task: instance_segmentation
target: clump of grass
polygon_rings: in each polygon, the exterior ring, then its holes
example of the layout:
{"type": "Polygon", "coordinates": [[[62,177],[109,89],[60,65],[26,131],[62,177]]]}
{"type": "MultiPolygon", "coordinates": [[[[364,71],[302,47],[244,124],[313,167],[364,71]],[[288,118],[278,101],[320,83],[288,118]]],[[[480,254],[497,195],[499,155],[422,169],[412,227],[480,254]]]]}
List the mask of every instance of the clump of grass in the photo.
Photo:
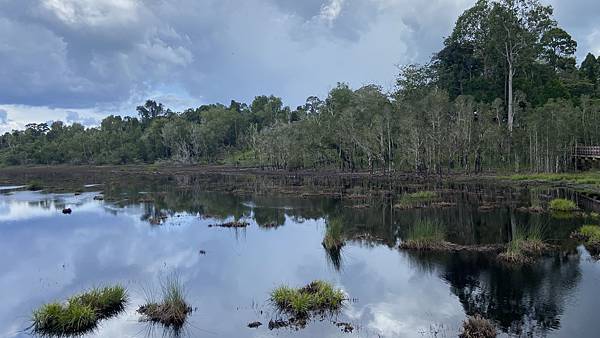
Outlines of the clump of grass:
{"type": "Polygon", "coordinates": [[[495,327],[493,323],[487,319],[484,318],[479,315],[474,315],[476,316],[471,316],[463,322],[463,329],[459,336],[461,338],[493,338],[497,336],[497,332],[495,327]]]}
{"type": "Polygon", "coordinates": [[[506,250],[497,257],[502,261],[512,264],[529,264],[533,262],[535,257],[539,256],[549,249],[548,245],[544,241],[544,228],[540,225],[531,227],[526,231],[518,230],[511,240],[507,245],[506,250]]]}
{"type": "Polygon", "coordinates": [[[296,318],[308,318],[313,313],[321,313],[327,311],[334,312],[340,310],[345,299],[345,294],[340,290],[335,289],[331,284],[324,281],[316,280],[301,288],[293,288],[286,286],[282,286],[275,289],[271,294],[271,300],[280,311],[296,318]]]}
{"type": "Polygon", "coordinates": [[[343,226],[341,222],[337,220],[332,220],[328,222],[326,228],[325,235],[322,242],[322,245],[326,250],[341,249],[345,244],[343,232],[343,226]]]}
{"type": "Polygon", "coordinates": [[[73,336],[78,336],[93,331],[97,326],[99,321],[114,316],[123,311],[127,302],[126,291],[122,286],[116,286],[101,288],[95,288],[89,291],[70,298],[64,303],[57,302],[46,304],[33,312],[31,330],[33,334],[43,336],[54,336],[58,337],[73,336]]]}
{"type": "Polygon", "coordinates": [[[434,249],[445,244],[445,230],[443,225],[439,222],[428,220],[420,220],[410,227],[405,241],[402,245],[403,248],[421,250],[429,250],[434,249]]]}
{"type": "Polygon", "coordinates": [[[161,324],[166,327],[178,330],[182,328],[186,321],[188,316],[192,311],[192,307],[185,301],[185,290],[183,285],[176,275],[171,275],[164,280],[161,284],[161,297],[160,302],[153,300],[148,300],[148,303],[138,308],[137,312],[144,316],[143,320],[161,324]]]}
{"type": "Polygon", "coordinates": [[[37,180],[33,180],[27,183],[27,190],[32,191],[36,191],[43,190],[43,185],[41,181],[37,180]]]}
{"type": "Polygon", "coordinates": [[[582,241],[587,250],[591,253],[591,255],[597,258],[600,258],[600,226],[594,225],[584,225],[572,236],[582,241]]]}
{"type": "Polygon", "coordinates": [[[573,201],[565,199],[558,198],[550,201],[549,206],[550,209],[554,211],[565,212],[569,212],[573,211],[578,210],[577,205],[573,201]]]}
{"type": "Polygon", "coordinates": [[[403,194],[398,202],[394,206],[395,208],[406,209],[414,208],[426,202],[430,202],[438,198],[438,194],[433,191],[418,191],[416,192],[403,194]]]}
{"type": "Polygon", "coordinates": [[[125,288],[119,285],[114,286],[110,286],[102,288],[95,288],[87,292],[69,299],[69,303],[85,305],[89,305],[93,308],[99,319],[105,319],[116,315],[124,310],[128,299],[125,288]]]}

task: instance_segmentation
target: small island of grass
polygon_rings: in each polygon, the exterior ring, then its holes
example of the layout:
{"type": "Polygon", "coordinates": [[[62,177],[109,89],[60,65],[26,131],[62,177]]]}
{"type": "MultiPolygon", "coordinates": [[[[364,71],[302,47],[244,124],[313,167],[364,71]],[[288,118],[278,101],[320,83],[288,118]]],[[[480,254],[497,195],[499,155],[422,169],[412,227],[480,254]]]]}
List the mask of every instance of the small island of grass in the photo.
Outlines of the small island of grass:
{"type": "Polygon", "coordinates": [[[600,258],[600,226],[594,225],[584,225],[576,232],[572,236],[582,241],[587,250],[591,253],[590,254],[596,258],[600,258]]]}
{"type": "Polygon", "coordinates": [[[544,242],[543,237],[543,229],[540,227],[533,227],[527,231],[518,231],[507,245],[506,250],[498,255],[498,258],[504,263],[520,265],[521,264],[529,264],[533,263],[535,259],[550,249],[549,245],[544,242]]]}
{"type": "Polygon", "coordinates": [[[573,201],[565,199],[559,198],[550,201],[549,205],[549,209],[553,211],[562,212],[570,212],[578,210],[577,205],[573,201]]]}
{"type": "Polygon", "coordinates": [[[31,330],[34,335],[54,337],[59,337],[80,336],[96,329],[99,321],[105,319],[115,316],[124,310],[128,298],[125,289],[120,285],[102,288],[94,288],[89,291],[70,298],[65,303],[55,302],[43,305],[38,309],[33,312],[31,330]]]}
{"type": "Polygon", "coordinates": [[[161,285],[161,297],[160,301],[152,299],[149,299],[145,305],[139,307],[137,311],[144,317],[141,320],[162,325],[177,332],[182,328],[186,321],[188,316],[192,311],[192,307],[185,301],[185,291],[183,286],[179,279],[175,276],[169,276],[161,285]]]}
{"type": "Polygon", "coordinates": [[[405,249],[422,250],[434,250],[442,247],[446,245],[445,236],[445,230],[443,225],[438,222],[427,220],[420,220],[410,227],[405,240],[400,246],[405,249]]]}
{"type": "Polygon", "coordinates": [[[275,289],[271,294],[271,300],[279,311],[288,315],[296,320],[309,318],[313,314],[317,313],[332,312],[340,310],[346,297],[343,291],[334,288],[331,284],[324,281],[317,280],[301,288],[293,288],[286,286],[282,286],[275,289]]]}

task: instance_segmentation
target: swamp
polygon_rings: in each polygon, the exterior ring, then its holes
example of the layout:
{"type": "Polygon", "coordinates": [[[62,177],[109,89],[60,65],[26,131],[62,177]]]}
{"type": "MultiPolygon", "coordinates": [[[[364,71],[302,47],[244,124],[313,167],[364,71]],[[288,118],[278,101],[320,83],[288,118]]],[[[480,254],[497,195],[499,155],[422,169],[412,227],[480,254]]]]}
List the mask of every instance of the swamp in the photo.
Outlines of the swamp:
{"type": "Polygon", "coordinates": [[[482,177],[272,172],[213,167],[148,168],[128,167],[26,168],[0,171],[0,282],[3,304],[0,308],[0,337],[75,336],[75,332],[40,332],[31,329],[41,315],[53,309],[59,312],[83,303],[97,321],[90,322],[84,337],[459,337],[475,337],[474,330],[501,337],[594,337],[600,330],[600,322],[596,320],[598,306],[600,206],[592,193],[557,183],[482,177]],[[83,299],[116,298],[115,306],[103,316],[100,302],[83,299]],[[111,290],[116,296],[100,297],[111,290]]]}

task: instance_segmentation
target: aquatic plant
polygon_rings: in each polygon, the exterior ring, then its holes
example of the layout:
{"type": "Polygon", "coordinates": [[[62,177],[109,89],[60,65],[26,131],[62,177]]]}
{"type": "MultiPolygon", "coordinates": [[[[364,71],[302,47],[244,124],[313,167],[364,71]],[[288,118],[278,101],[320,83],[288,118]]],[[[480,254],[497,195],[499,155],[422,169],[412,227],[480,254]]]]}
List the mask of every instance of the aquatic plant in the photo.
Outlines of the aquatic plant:
{"type": "Polygon", "coordinates": [[[479,315],[474,315],[476,316],[471,316],[464,321],[463,322],[462,332],[459,335],[460,338],[493,338],[497,336],[497,332],[495,327],[493,323],[489,320],[484,318],[479,315]]]}
{"type": "Polygon", "coordinates": [[[549,246],[544,241],[545,228],[540,225],[534,225],[525,231],[517,229],[517,230],[513,237],[508,243],[504,252],[503,252],[497,256],[501,261],[512,264],[528,264],[533,262],[534,258],[540,255],[549,249],[549,246]]]}
{"type": "Polygon", "coordinates": [[[334,219],[328,221],[326,228],[325,235],[322,242],[322,246],[327,250],[338,249],[344,246],[345,244],[343,232],[343,225],[340,220],[334,219]]]}
{"type": "Polygon", "coordinates": [[[185,289],[177,275],[170,275],[161,282],[161,297],[160,301],[149,299],[146,304],[139,307],[137,312],[144,316],[143,320],[155,323],[160,323],[166,327],[178,330],[185,324],[188,315],[192,312],[192,307],[185,301],[185,289]]]}
{"type": "Polygon", "coordinates": [[[113,316],[123,311],[128,300],[127,294],[125,288],[119,285],[109,286],[102,288],[94,288],[87,292],[69,299],[69,303],[85,305],[89,305],[96,313],[99,319],[105,319],[113,316]]]}
{"type": "Polygon", "coordinates": [[[272,291],[271,296],[271,300],[280,311],[297,318],[308,318],[312,312],[337,311],[342,307],[346,295],[340,290],[335,289],[330,283],[324,281],[316,280],[301,288],[293,288],[286,286],[281,286],[272,291]]]}
{"type": "Polygon", "coordinates": [[[43,336],[53,336],[57,337],[78,336],[93,331],[97,326],[99,321],[116,315],[123,311],[127,302],[127,297],[126,290],[122,287],[118,285],[104,288],[95,288],[89,291],[73,297],[69,298],[66,303],[61,303],[57,302],[46,304],[35,310],[32,315],[32,320],[31,330],[33,334],[43,336]]]}
{"type": "Polygon", "coordinates": [[[594,225],[584,225],[572,236],[582,241],[587,250],[591,253],[591,255],[596,257],[596,258],[600,257],[600,226],[594,225]]]}
{"type": "Polygon", "coordinates": [[[426,202],[430,202],[438,197],[437,193],[433,191],[419,191],[412,193],[407,193],[403,194],[399,200],[393,207],[401,209],[406,209],[413,208],[422,204],[426,202]]]}
{"type": "Polygon", "coordinates": [[[549,206],[550,209],[554,211],[567,212],[574,211],[578,209],[577,206],[573,201],[565,199],[558,198],[550,201],[549,206]]]}
{"type": "Polygon", "coordinates": [[[402,245],[403,248],[422,250],[429,250],[437,247],[445,243],[445,230],[443,225],[437,221],[427,220],[419,220],[414,225],[409,228],[405,241],[402,245]]]}

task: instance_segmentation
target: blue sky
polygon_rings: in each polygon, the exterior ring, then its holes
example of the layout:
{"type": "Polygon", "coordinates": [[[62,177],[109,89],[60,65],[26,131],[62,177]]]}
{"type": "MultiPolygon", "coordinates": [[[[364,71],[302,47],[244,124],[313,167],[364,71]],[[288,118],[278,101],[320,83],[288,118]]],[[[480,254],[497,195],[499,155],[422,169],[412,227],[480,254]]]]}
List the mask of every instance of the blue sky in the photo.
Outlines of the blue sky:
{"type": "MultiPolygon", "coordinates": [[[[108,114],[134,114],[134,107],[148,98],[154,98],[177,110],[206,103],[219,102],[227,103],[232,99],[249,103],[255,95],[272,94],[283,97],[285,103],[295,107],[311,95],[323,96],[338,82],[347,82],[355,87],[375,82],[385,89],[392,89],[398,65],[427,61],[449,33],[458,15],[473,4],[474,0],[114,0],[0,0],[0,132],[22,127],[25,123],[64,120],[91,125],[108,114]]],[[[600,2],[596,0],[545,0],[554,6],[556,19],[579,43],[578,57],[582,58],[589,51],[600,54],[600,2]]]]}

